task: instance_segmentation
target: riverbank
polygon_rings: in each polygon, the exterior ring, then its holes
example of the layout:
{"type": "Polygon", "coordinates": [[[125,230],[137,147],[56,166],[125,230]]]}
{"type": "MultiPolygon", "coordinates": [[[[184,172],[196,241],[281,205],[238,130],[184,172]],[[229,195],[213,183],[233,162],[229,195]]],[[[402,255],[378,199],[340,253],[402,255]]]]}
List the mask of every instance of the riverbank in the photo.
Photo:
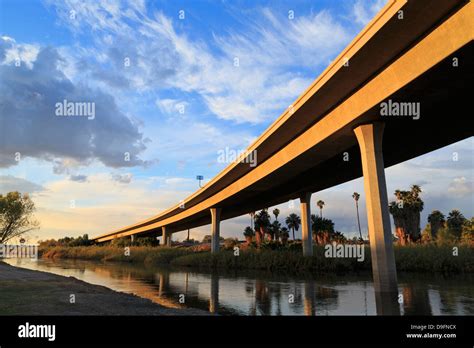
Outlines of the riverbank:
{"type": "Polygon", "coordinates": [[[102,286],[94,285],[78,280],[73,277],[65,277],[43,272],[24,269],[11,266],[0,261],[0,315],[166,315],[209,315],[205,312],[197,309],[180,308],[180,309],[163,307],[149,300],[132,295],[114,291],[102,286]],[[72,294],[76,303],[71,303],[72,294]]]}
{"type": "MultiPolygon", "coordinates": [[[[371,271],[370,248],[365,246],[363,260],[356,258],[325,257],[325,251],[323,246],[314,246],[314,257],[303,257],[300,250],[258,250],[252,249],[240,251],[237,257],[232,250],[224,250],[214,254],[207,252],[198,252],[184,248],[144,247],[130,247],[128,254],[123,248],[110,246],[90,246],[86,247],[54,247],[41,250],[42,257],[51,258],[62,258],[105,261],[138,262],[149,264],[158,264],[189,267],[207,270],[218,269],[241,270],[248,269],[278,271],[301,272],[309,271],[319,273],[336,272],[340,273],[358,271],[371,271]]],[[[420,245],[395,247],[395,256],[398,271],[415,272],[460,273],[474,273],[474,248],[466,246],[459,246],[456,254],[451,246],[420,245]]]]}

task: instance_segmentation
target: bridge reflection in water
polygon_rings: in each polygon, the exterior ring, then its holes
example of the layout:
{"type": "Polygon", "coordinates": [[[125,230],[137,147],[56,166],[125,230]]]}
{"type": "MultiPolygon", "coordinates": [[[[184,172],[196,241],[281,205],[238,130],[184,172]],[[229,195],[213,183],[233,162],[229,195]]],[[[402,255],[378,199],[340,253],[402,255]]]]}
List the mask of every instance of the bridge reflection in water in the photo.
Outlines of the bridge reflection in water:
{"type": "Polygon", "coordinates": [[[299,277],[265,272],[234,272],[204,273],[180,269],[171,269],[156,267],[144,267],[143,265],[104,263],[91,261],[45,260],[34,261],[22,260],[9,260],[12,265],[75,277],[90,283],[106,286],[114,290],[132,293],[168,307],[189,307],[202,309],[214,314],[227,315],[374,315],[382,311],[405,315],[474,314],[474,290],[471,286],[473,277],[442,278],[426,275],[401,275],[399,282],[399,293],[403,295],[403,303],[398,303],[398,297],[385,297],[376,299],[370,273],[339,276],[313,276],[303,274],[299,277]]]}

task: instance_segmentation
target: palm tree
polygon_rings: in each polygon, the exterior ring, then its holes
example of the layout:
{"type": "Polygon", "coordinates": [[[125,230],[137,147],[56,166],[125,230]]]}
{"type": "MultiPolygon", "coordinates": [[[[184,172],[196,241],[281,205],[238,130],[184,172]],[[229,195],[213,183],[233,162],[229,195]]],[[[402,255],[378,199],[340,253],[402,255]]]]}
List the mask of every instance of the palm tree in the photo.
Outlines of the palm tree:
{"type": "Polygon", "coordinates": [[[327,244],[333,238],[334,232],[334,222],[329,219],[319,217],[314,214],[311,214],[311,225],[313,238],[317,244],[327,244]]]}
{"type": "Polygon", "coordinates": [[[320,199],[317,203],[317,205],[320,209],[320,216],[322,219],[322,211],[325,204],[325,202],[321,200],[320,199]]]}
{"type": "Polygon", "coordinates": [[[251,223],[250,227],[253,228],[253,225],[255,217],[255,211],[253,211],[249,213],[249,214],[251,218],[251,223]]]}
{"type": "Polygon", "coordinates": [[[333,240],[334,240],[339,243],[345,243],[347,239],[346,238],[343,234],[343,233],[339,231],[335,231],[333,235],[333,240]]]}
{"type": "Polygon", "coordinates": [[[279,221],[275,220],[270,226],[271,235],[271,239],[274,240],[278,241],[280,236],[281,225],[279,221]]]}
{"type": "Polygon", "coordinates": [[[249,226],[247,226],[244,231],[244,235],[248,244],[250,244],[252,242],[252,238],[255,234],[254,230],[249,226]]]}
{"type": "Polygon", "coordinates": [[[288,229],[287,227],[282,227],[280,233],[281,238],[282,242],[282,244],[286,245],[289,236],[288,229]]]}
{"type": "Polygon", "coordinates": [[[274,217],[275,215],[275,220],[278,220],[278,215],[280,214],[280,210],[277,208],[276,207],[273,211],[274,217]]]}
{"type": "Polygon", "coordinates": [[[273,231],[272,239],[279,241],[280,235],[281,225],[278,221],[278,217],[280,213],[280,210],[277,208],[276,207],[273,211],[273,215],[275,216],[275,220],[272,224],[272,233],[273,231]]]}
{"type": "Polygon", "coordinates": [[[440,228],[444,227],[445,222],[445,216],[438,210],[434,210],[428,217],[428,221],[430,224],[431,235],[432,239],[436,239],[437,233],[440,228]]]}
{"type": "Polygon", "coordinates": [[[447,221],[447,225],[450,232],[451,232],[458,238],[460,237],[462,232],[462,228],[466,220],[466,219],[463,215],[459,210],[454,209],[448,214],[447,221]]]}
{"type": "Polygon", "coordinates": [[[287,217],[285,221],[288,228],[292,230],[293,236],[293,240],[295,240],[295,230],[298,230],[301,223],[301,219],[300,218],[297,214],[293,213],[287,217]]]}
{"type": "Polygon", "coordinates": [[[396,201],[391,202],[389,205],[389,210],[393,217],[395,225],[395,230],[400,244],[403,245],[416,241],[421,237],[420,220],[420,214],[423,209],[424,204],[419,195],[422,191],[418,185],[413,185],[410,191],[403,191],[397,190],[395,191],[396,201]]]}
{"type": "Polygon", "coordinates": [[[264,209],[255,215],[255,231],[257,239],[257,244],[260,245],[260,244],[263,239],[264,235],[269,232],[270,224],[270,216],[267,211],[267,209],[264,209]]]}
{"type": "Polygon", "coordinates": [[[418,197],[419,195],[422,191],[419,185],[412,185],[411,187],[411,191],[414,196],[418,197]]]}
{"type": "Polygon", "coordinates": [[[359,213],[358,205],[358,201],[360,197],[360,194],[356,192],[354,192],[352,196],[355,201],[357,216],[358,227],[359,231],[360,239],[362,242],[363,240],[361,232],[360,220],[359,213]]]}

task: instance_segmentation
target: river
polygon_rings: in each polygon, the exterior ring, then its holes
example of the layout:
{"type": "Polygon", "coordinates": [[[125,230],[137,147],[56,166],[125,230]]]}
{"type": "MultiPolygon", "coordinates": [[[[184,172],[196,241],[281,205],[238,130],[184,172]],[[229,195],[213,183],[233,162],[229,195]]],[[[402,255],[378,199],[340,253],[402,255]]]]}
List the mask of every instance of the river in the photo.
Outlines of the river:
{"type": "MultiPolygon", "coordinates": [[[[222,315],[376,315],[375,299],[371,274],[367,273],[318,276],[307,274],[296,276],[287,274],[256,271],[214,273],[139,264],[73,260],[59,260],[41,259],[36,261],[24,259],[4,259],[10,265],[67,276],[71,276],[89,283],[104,286],[116,291],[131,293],[168,307],[188,307],[197,308],[222,315]]],[[[404,299],[399,305],[401,315],[474,315],[473,275],[445,277],[431,274],[399,274],[398,278],[399,292],[404,299]]]]}

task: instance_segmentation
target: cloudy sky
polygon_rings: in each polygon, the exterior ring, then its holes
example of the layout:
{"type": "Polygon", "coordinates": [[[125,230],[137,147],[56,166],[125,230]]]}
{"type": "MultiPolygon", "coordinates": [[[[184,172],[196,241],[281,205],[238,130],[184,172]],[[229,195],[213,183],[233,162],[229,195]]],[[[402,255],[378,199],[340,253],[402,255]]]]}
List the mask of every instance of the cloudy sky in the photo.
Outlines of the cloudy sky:
{"type": "MultiPolygon", "coordinates": [[[[272,123],[322,71],[354,37],[383,5],[384,1],[304,1],[147,1],[0,0],[0,192],[18,191],[31,193],[37,207],[36,216],[42,228],[29,236],[30,240],[75,236],[86,233],[95,236],[151,216],[175,204],[199,188],[195,175],[202,175],[208,181],[228,164],[218,162],[218,151],[225,149],[244,149],[272,123]],[[57,117],[56,103],[65,101],[95,103],[95,117],[57,117]]],[[[473,137],[386,170],[389,197],[396,188],[407,189],[413,184],[421,184],[425,203],[423,222],[430,210],[439,209],[446,213],[455,207],[468,216],[473,213],[473,137]]],[[[352,236],[356,229],[355,210],[351,196],[354,191],[361,192],[362,226],[366,232],[363,180],[359,179],[313,195],[313,201],[320,199],[326,201],[325,216],[336,221],[336,228],[352,236]]],[[[222,223],[222,236],[242,236],[242,229],[250,223],[248,215],[222,223]]],[[[292,212],[299,213],[297,202],[279,205],[283,217],[292,212]]],[[[209,227],[191,230],[191,237],[200,238],[209,231],[209,227]]],[[[185,238],[185,232],[174,235],[175,240],[185,238]]]]}

